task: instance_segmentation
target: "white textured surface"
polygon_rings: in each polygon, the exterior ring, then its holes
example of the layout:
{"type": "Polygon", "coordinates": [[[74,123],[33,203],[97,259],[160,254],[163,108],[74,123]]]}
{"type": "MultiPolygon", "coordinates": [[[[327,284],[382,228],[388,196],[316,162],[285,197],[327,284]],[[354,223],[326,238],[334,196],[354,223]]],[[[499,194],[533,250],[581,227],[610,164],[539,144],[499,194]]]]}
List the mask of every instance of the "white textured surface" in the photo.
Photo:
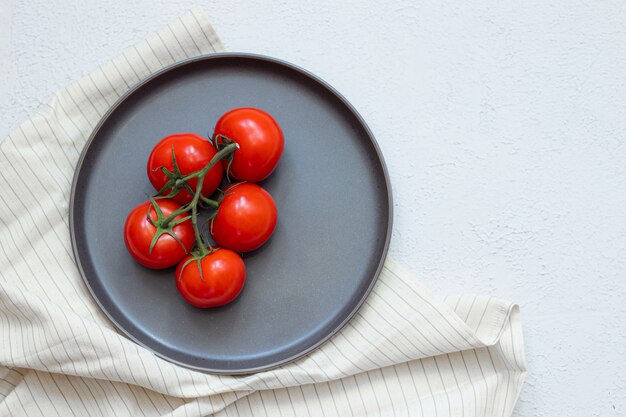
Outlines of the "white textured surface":
{"type": "MultiPolygon", "coordinates": [[[[409,1],[348,3],[291,1],[246,3],[220,0],[202,4],[228,50],[259,52],[280,57],[310,69],[338,88],[361,112],[379,140],[389,166],[395,193],[395,225],[391,254],[412,269],[423,284],[441,294],[475,292],[513,300],[521,305],[526,338],[529,372],[515,416],[614,416],[626,414],[626,122],[626,12],[623,2],[533,1],[514,5],[488,1],[466,2],[409,1]]],[[[122,0],[77,2],[0,0],[0,138],[59,89],[196,4],[191,1],[122,0]]]]}

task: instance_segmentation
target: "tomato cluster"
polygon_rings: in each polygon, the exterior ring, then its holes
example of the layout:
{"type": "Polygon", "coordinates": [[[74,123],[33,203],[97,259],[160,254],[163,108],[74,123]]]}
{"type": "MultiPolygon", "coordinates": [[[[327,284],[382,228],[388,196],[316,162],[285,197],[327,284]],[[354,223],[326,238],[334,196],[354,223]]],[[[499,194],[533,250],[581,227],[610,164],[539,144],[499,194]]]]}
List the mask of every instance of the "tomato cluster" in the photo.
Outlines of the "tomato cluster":
{"type": "Polygon", "coordinates": [[[124,238],[127,249],[135,260],[148,268],[161,269],[177,266],[175,274],[177,288],[186,301],[197,307],[205,308],[223,305],[235,299],[242,290],[246,277],[246,269],[240,253],[258,249],[270,238],[276,226],[278,214],[272,195],[255,183],[266,178],[274,171],[282,155],[284,140],[281,128],[270,114],[256,108],[237,108],[226,113],[217,121],[211,141],[193,133],[178,133],[167,136],[155,145],[148,159],[147,174],[151,183],[158,192],[132,210],[125,221],[124,238]],[[207,231],[218,246],[212,247],[204,237],[198,225],[198,209],[211,209],[207,231]],[[227,184],[222,191],[218,188],[225,180],[227,184]]]}

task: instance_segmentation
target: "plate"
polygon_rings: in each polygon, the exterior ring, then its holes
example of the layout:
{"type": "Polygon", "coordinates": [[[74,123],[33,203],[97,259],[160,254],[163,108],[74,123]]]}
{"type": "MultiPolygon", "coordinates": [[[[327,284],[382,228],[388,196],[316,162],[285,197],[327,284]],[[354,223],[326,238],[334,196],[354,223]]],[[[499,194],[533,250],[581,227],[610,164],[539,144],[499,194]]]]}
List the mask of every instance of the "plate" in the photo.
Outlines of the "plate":
{"type": "Polygon", "coordinates": [[[142,81],[118,101],[101,120],[86,145],[75,171],[70,204],[70,221],[72,245],[79,270],[94,299],[109,318],[126,336],[169,361],[197,370],[223,374],[245,374],[273,368],[300,357],[315,349],[345,325],[365,300],[380,273],[390,240],[392,221],[391,191],[386,167],[374,137],[359,114],[336,90],[304,69],[278,59],[250,54],[215,54],[195,58],[172,65],[142,81]],[[144,268],[132,260],[123,243],[123,226],[127,213],[154,191],[146,176],[146,162],[151,149],[163,136],[184,130],[210,136],[218,117],[229,109],[246,106],[262,108],[274,116],[285,134],[285,149],[277,170],[261,184],[274,196],[280,217],[273,237],[259,250],[243,255],[247,268],[247,282],[240,296],[228,306],[204,310],[189,306],[177,292],[173,269],[157,271],[144,268]]]}

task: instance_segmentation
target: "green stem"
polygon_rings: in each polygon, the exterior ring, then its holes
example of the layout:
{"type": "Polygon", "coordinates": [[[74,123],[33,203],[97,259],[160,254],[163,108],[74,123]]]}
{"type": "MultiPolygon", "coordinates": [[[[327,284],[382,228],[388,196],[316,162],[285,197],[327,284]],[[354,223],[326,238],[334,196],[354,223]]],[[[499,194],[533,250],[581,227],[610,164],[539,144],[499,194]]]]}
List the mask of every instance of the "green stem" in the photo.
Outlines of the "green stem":
{"type": "Polygon", "coordinates": [[[185,213],[191,208],[190,204],[185,204],[187,205],[182,206],[178,209],[172,212],[170,215],[165,218],[161,224],[163,228],[167,228],[170,222],[171,222],[178,216],[185,213]]]}
{"type": "Polygon", "coordinates": [[[182,178],[185,182],[193,178],[198,178],[198,181],[192,202],[176,210],[164,219],[162,226],[165,227],[177,216],[186,212],[191,208],[192,210],[192,222],[196,228],[196,240],[200,243],[202,242],[197,231],[197,226],[195,226],[193,211],[197,212],[197,206],[199,198],[202,197],[203,201],[215,208],[219,207],[219,203],[203,196],[201,196],[202,185],[206,175],[216,164],[239,148],[239,144],[232,143],[217,152],[208,164],[203,168],[188,175],[182,178]]]}
{"type": "Polygon", "coordinates": [[[219,207],[219,202],[205,197],[201,195],[200,198],[202,201],[210,206],[215,209],[219,207]]]}
{"type": "Polygon", "coordinates": [[[233,143],[228,145],[216,153],[209,163],[205,167],[198,171],[196,171],[182,178],[186,181],[190,179],[204,177],[213,166],[218,162],[232,153],[240,147],[237,143],[233,143]]]}
{"type": "Polygon", "coordinates": [[[198,179],[195,191],[191,202],[181,207],[173,212],[162,221],[161,228],[167,228],[172,221],[178,216],[186,212],[191,208],[191,220],[194,232],[199,259],[210,253],[207,246],[203,240],[197,224],[198,206],[200,199],[212,207],[217,209],[219,206],[219,202],[210,199],[206,197],[202,196],[202,187],[207,173],[218,163],[224,158],[233,153],[240,146],[236,143],[232,143],[218,151],[207,165],[201,169],[182,178],[181,181],[187,181],[194,178],[198,179]]]}
{"type": "Polygon", "coordinates": [[[199,251],[202,256],[209,254],[205,246],[198,228],[197,223],[197,204],[201,193],[202,185],[205,177],[204,175],[199,178],[194,197],[191,203],[192,211],[191,221],[193,226],[196,242],[199,251]]]}

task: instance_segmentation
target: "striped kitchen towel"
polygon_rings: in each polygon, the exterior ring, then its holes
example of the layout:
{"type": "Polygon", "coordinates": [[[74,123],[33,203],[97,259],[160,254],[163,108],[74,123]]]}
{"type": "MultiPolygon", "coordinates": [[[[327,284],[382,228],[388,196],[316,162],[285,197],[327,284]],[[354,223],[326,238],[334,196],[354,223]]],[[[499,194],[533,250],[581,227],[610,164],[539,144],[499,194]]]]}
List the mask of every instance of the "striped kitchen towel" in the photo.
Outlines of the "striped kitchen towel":
{"type": "Polygon", "coordinates": [[[221,43],[202,12],[194,9],[89,75],[59,92],[52,101],[3,140],[0,146],[0,362],[0,415],[30,416],[270,416],[510,416],[526,373],[518,308],[511,303],[483,296],[451,297],[440,301],[419,287],[414,278],[388,259],[375,289],[352,321],[319,349],[281,368],[246,376],[222,376],[206,374],[177,366],[160,358],[121,335],[100,312],[81,279],[73,259],[68,226],[69,195],[74,168],[85,141],[108,108],[135,83],[167,65],[198,55],[222,51],[221,43]]]}

